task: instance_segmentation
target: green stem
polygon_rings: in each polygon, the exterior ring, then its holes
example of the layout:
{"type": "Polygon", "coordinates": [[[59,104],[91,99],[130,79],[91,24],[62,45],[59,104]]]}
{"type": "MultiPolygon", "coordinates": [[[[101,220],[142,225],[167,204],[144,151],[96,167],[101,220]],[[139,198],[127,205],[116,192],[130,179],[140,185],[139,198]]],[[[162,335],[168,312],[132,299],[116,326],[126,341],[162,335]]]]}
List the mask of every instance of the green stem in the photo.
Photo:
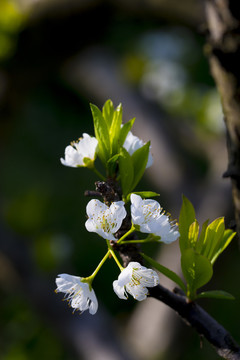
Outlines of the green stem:
{"type": "Polygon", "coordinates": [[[155,240],[142,239],[140,240],[128,240],[124,241],[124,244],[139,243],[146,243],[155,242],[159,242],[155,240]]]}
{"type": "Polygon", "coordinates": [[[84,278],[84,281],[89,283],[90,284],[91,284],[98,272],[105,262],[109,256],[111,251],[109,249],[107,252],[96,268],[92,274],[88,277],[84,278]]]}
{"type": "Polygon", "coordinates": [[[133,224],[132,225],[131,229],[122,236],[117,242],[119,244],[121,244],[125,238],[127,238],[129,235],[135,231],[135,228],[133,224]]]}
{"type": "Polygon", "coordinates": [[[114,259],[120,270],[122,271],[124,268],[120,263],[114,251],[112,249],[110,250],[109,251],[114,259]]]}

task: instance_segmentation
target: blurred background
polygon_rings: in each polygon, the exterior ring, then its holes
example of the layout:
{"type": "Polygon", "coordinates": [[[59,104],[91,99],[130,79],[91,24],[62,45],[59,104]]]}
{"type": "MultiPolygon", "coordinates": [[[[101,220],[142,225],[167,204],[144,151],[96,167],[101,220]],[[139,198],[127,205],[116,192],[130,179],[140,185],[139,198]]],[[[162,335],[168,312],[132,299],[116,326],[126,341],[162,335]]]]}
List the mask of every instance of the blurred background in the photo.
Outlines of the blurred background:
{"type": "MultiPolygon", "coordinates": [[[[59,163],[66,146],[85,132],[94,135],[89,103],[101,106],[110,97],[116,106],[122,102],[124,121],[136,117],[133,133],[146,141],[151,140],[154,165],[147,171],[143,182],[138,186],[139,190],[151,190],[161,193],[160,203],[175,219],[179,216],[182,192],[193,202],[200,222],[225,215],[227,227],[232,225],[233,213],[230,181],[221,177],[227,166],[226,139],[220,103],[204,52],[205,36],[204,14],[201,2],[169,0],[0,0],[0,161],[1,165],[0,188],[0,360],[56,359],[65,360],[142,360],[219,359],[213,348],[194,331],[185,325],[171,309],[152,298],[138,304],[132,299],[123,302],[112,292],[112,281],[118,277],[118,269],[108,260],[93,283],[99,302],[99,310],[96,315],[72,313],[60,294],[54,294],[56,276],[60,273],[89,276],[105,253],[105,243],[95,234],[87,232],[84,225],[86,220],[85,209],[88,199],[83,196],[84,190],[94,190],[95,175],[84,169],[66,168],[59,163]]],[[[236,238],[216,263],[214,277],[205,289],[221,289],[231,293],[237,298],[234,302],[219,300],[203,300],[199,303],[240,341],[239,303],[240,289],[235,279],[240,270],[239,251],[236,238]]],[[[167,246],[148,245],[144,250],[163,264],[180,274],[178,243],[167,246]]],[[[171,289],[175,285],[161,276],[161,283],[171,289]]]]}

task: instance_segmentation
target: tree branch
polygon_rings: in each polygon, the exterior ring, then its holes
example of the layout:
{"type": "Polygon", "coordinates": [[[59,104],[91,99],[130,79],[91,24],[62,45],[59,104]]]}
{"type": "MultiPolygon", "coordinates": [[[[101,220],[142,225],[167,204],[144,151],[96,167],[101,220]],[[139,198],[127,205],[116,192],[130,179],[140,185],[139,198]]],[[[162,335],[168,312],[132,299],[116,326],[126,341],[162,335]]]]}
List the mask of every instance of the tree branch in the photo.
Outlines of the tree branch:
{"type": "MultiPolygon", "coordinates": [[[[195,328],[198,333],[203,336],[215,347],[216,351],[222,358],[230,360],[240,360],[240,347],[222,325],[221,325],[198,305],[194,302],[190,302],[180,290],[176,289],[172,292],[160,285],[153,288],[149,288],[149,296],[154,298],[162,302],[170,307],[177,312],[184,321],[191,327],[195,328]]],[[[116,251],[118,251],[122,259],[124,267],[126,267],[130,261],[137,261],[143,265],[143,260],[139,253],[141,247],[131,244],[124,245],[124,242],[120,245],[113,241],[111,244],[116,251]]],[[[113,180],[109,180],[106,182],[96,182],[96,190],[100,192],[104,200],[108,204],[121,198],[120,188],[113,180]]],[[[127,215],[120,229],[115,235],[118,239],[131,228],[131,219],[127,215]]],[[[136,234],[132,233],[129,239],[136,239],[136,234]]]]}
{"type": "Polygon", "coordinates": [[[176,293],[172,292],[160,285],[156,286],[156,287],[149,289],[149,296],[161,301],[176,311],[187,324],[192,327],[195,328],[198,333],[203,336],[215,347],[216,351],[222,358],[232,360],[240,360],[240,347],[234,340],[224,327],[221,325],[198,305],[193,302],[188,302],[186,297],[176,293]]]}
{"type": "Polygon", "coordinates": [[[225,177],[230,177],[232,181],[232,188],[233,200],[235,208],[235,215],[238,234],[240,238],[240,66],[240,16],[239,7],[236,6],[236,1],[232,0],[205,0],[206,19],[209,32],[206,48],[212,74],[217,86],[221,98],[227,132],[227,143],[229,159],[228,170],[222,175],[225,177]]]}

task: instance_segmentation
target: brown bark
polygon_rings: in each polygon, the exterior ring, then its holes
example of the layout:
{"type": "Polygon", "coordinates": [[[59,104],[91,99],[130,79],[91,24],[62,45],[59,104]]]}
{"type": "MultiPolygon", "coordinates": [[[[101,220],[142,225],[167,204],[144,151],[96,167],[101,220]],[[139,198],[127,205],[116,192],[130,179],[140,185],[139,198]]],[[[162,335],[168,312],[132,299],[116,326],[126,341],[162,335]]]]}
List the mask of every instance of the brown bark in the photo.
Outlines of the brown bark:
{"type": "Polygon", "coordinates": [[[209,31],[208,42],[206,46],[207,55],[208,55],[212,74],[217,86],[221,99],[227,133],[227,142],[229,158],[228,170],[222,175],[225,177],[230,177],[232,181],[232,188],[233,200],[235,208],[235,215],[238,237],[240,234],[240,65],[240,13],[235,0],[206,0],[205,5],[207,26],[209,31]]]}
{"type": "Polygon", "coordinates": [[[185,296],[170,291],[160,285],[156,286],[156,287],[149,289],[150,296],[151,296],[161,301],[175,310],[188,325],[196,329],[199,334],[203,336],[208,340],[210,344],[214,346],[216,351],[222,358],[230,360],[240,360],[240,349],[238,344],[234,340],[224,327],[220,324],[206,312],[200,306],[193,302],[188,302],[185,296]]]}

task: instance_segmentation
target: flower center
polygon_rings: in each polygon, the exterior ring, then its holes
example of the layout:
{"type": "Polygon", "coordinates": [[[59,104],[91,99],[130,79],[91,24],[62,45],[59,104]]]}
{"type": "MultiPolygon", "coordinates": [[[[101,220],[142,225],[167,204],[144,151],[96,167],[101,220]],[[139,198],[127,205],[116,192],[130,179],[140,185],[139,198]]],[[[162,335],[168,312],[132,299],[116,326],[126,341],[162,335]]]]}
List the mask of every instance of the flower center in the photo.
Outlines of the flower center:
{"type": "Polygon", "coordinates": [[[112,232],[112,230],[116,225],[116,223],[112,222],[108,215],[104,214],[103,215],[100,221],[101,225],[101,229],[102,228],[104,232],[108,233],[112,232]]]}
{"type": "Polygon", "coordinates": [[[139,286],[141,283],[142,276],[140,276],[138,272],[137,273],[136,269],[133,269],[132,276],[130,284],[130,286],[139,286]]]}
{"type": "Polygon", "coordinates": [[[144,221],[145,223],[150,222],[148,221],[152,218],[154,219],[158,217],[160,213],[160,209],[159,208],[155,209],[151,206],[153,205],[148,204],[147,205],[143,205],[142,207],[143,211],[144,221]]]}

